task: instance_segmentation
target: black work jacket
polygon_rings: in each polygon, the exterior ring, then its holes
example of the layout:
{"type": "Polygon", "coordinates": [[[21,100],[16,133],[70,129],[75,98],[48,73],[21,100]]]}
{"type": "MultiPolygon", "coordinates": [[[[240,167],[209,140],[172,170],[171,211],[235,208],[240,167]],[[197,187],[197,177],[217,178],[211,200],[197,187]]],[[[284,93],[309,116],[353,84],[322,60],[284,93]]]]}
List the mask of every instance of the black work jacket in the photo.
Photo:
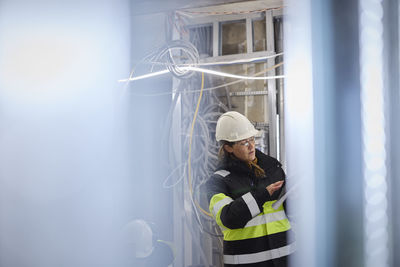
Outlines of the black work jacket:
{"type": "MultiPolygon", "coordinates": [[[[281,163],[276,159],[256,150],[257,163],[265,172],[265,177],[256,177],[254,170],[249,167],[249,165],[233,156],[226,157],[218,166],[215,173],[209,179],[206,183],[207,198],[209,202],[214,195],[222,193],[233,199],[228,208],[224,208],[221,213],[220,218],[224,226],[230,229],[237,229],[242,228],[253,218],[242,196],[250,191],[256,201],[259,208],[262,212],[264,202],[277,200],[285,184],[271,196],[266,189],[267,186],[281,180],[285,180],[285,173],[281,167],[281,163]]],[[[278,248],[287,245],[287,233],[283,232],[258,238],[253,238],[248,240],[232,241],[228,241],[224,240],[224,254],[247,254],[256,253],[262,250],[278,248]]],[[[261,263],[242,265],[245,266],[287,266],[287,256],[261,263]]],[[[229,265],[225,264],[225,266],[243,266],[241,265],[229,265]]]]}

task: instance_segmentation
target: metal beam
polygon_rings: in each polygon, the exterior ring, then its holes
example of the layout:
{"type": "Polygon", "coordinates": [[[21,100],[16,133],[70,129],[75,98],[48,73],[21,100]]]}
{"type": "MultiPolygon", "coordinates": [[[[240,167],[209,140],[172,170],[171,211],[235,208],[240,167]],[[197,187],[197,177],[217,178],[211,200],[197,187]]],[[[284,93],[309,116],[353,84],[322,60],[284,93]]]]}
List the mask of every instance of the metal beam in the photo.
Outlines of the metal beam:
{"type": "Polygon", "coordinates": [[[220,53],[220,46],[221,48],[220,41],[220,37],[219,39],[220,33],[220,26],[219,22],[215,21],[214,23],[213,21],[213,57],[218,57],[220,53]]]}
{"type": "Polygon", "coordinates": [[[252,19],[250,18],[246,18],[246,33],[247,49],[247,53],[252,53],[253,51],[253,34],[252,19]]]}
{"type": "MultiPolygon", "coordinates": [[[[276,83],[274,79],[272,79],[267,81],[268,93],[268,105],[267,107],[268,113],[266,117],[268,116],[269,130],[269,155],[277,158],[277,109],[276,100],[277,102],[276,95],[276,83]]],[[[272,11],[265,11],[266,29],[266,50],[275,53],[274,37],[273,16],[272,11]]],[[[269,60],[267,63],[268,68],[273,66],[275,61],[269,60]]],[[[275,75],[275,69],[273,69],[267,73],[270,77],[275,75]]]]}

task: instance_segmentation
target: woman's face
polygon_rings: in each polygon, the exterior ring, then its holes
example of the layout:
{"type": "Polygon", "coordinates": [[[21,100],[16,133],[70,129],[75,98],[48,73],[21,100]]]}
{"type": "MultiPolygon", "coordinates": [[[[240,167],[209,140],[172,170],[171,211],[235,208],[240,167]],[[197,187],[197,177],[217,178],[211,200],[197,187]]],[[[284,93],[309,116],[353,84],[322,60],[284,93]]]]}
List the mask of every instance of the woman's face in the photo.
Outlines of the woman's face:
{"type": "Polygon", "coordinates": [[[234,145],[230,146],[228,145],[224,145],[225,150],[230,153],[232,153],[239,159],[245,162],[249,162],[254,160],[255,158],[255,141],[254,137],[250,138],[235,142],[234,145]]]}

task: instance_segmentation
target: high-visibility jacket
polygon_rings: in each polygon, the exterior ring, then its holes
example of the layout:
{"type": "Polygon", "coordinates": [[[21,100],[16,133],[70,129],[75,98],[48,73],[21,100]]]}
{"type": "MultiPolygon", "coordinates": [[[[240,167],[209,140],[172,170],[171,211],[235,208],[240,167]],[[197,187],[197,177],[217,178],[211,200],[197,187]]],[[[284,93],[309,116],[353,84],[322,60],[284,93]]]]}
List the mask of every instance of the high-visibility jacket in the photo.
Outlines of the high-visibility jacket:
{"type": "Polygon", "coordinates": [[[209,209],[223,233],[224,245],[224,266],[264,267],[269,266],[280,267],[287,266],[287,256],[295,251],[294,242],[290,240],[293,234],[289,234],[291,227],[282,205],[275,210],[271,205],[276,202],[281,190],[276,191],[271,197],[266,189],[269,184],[286,179],[280,163],[275,159],[256,150],[257,163],[265,172],[265,177],[256,177],[253,170],[244,162],[239,160],[232,156],[228,157],[221,162],[216,171],[205,184],[209,201],[209,209]]]}

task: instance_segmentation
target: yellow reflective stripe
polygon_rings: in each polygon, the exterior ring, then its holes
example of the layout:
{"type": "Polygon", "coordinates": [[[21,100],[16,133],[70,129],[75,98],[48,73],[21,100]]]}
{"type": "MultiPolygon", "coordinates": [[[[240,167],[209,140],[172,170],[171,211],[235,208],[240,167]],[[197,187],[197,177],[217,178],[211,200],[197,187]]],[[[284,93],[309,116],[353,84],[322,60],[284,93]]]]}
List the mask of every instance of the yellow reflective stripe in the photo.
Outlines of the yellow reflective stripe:
{"type": "Polygon", "coordinates": [[[274,212],[276,213],[262,214],[260,215],[255,217],[249,221],[247,223],[244,228],[252,226],[260,225],[268,223],[285,219],[287,219],[285,212],[282,210],[283,211],[274,212]]]}
{"type": "Polygon", "coordinates": [[[221,220],[220,217],[221,212],[223,207],[233,201],[233,199],[226,195],[222,193],[220,193],[213,196],[210,201],[209,209],[210,211],[214,216],[217,223],[221,228],[222,231],[229,229],[223,225],[221,220]]]}
{"type": "Polygon", "coordinates": [[[232,202],[234,200],[222,193],[220,193],[213,196],[210,201],[209,210],[214,216],[217,223],[220,227],[224,235],[224,240],[229,241],[240,240],[260,237],[277,233],[286,231],[291,228],[290,224],[284,212],[283,205],[282,205],[276,210],[272,208],[272,204],[277,201],[269,201],[264,203],[263,208],[263,213],[262,213],[255,217],[246,224],[245,228],[235,229],[230,229],[223,225],[220,216],[223,207],[232,202]]]}
{"type": "Polygon", "coordinates": [[[276,209],[275,210],[272,206],[272,204],[276,202],[276,200],[272,201],[268,201],[264,203],[263,208],[263,213],[267,214],[269,213],[273,213],[279,211],[284,210],[283,205],[281,205],[276,209]]]}
{"type": "Polygon", "coordinates": [[[230,198],[228,197],[226,198],[225,198],[221,200],[214,204],[212,211],[212,213],[214,216],[214,218],[220,209],[221,209],[226,205],[234,201],[230,198]]]}
{"type": "Polygon", "coordinates": [[[269,235],[281,232],[287,231],[291,228],[290,223],[288,219],[283,219],[285,220],[276,221],[271,223],[265,224],[267,225],[268,235],[269,235]]]}
{"type": "Polygon", "coordinates": [[[233,201],[233,199],[226,195],[222,193],[218,193],[218,194],[213,195],[210,201],[209,209],[212,214],[216,215],[221,208],[233,201]]]}
{"type": "Polygon", "coordinates": [[[277,233],[286,231],[290,229],[291,227],[287,218],[282,220],[276,221],[264,224],[237,229],[230,229],[223,231],[224,236],[224,240],[229,241],[241,240],[260,237],[277,233]]]}

